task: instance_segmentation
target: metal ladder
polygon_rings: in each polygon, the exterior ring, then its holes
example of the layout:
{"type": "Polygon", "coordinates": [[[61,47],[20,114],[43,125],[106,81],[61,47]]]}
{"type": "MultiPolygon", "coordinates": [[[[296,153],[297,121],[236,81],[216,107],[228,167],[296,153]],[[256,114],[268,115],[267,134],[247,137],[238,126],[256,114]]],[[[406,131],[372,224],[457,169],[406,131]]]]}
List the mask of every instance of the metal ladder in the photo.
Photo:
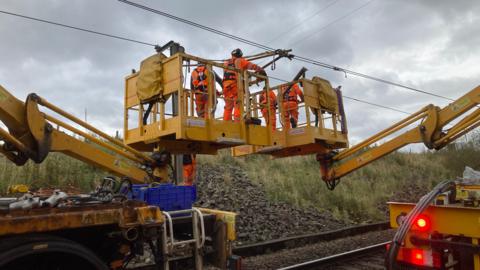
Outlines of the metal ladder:
{"type": "Polygon", "coordinates": [[[205,243],[205,228],[203,215],[200,210],[196,208],[182,210],[165,212],[162,212],[166,218],[166,222],[163,223],[163,227],[162,248],[164,256],[163,267],[164,270],[170,270],[170,262],[181,259],[191,257],[189,256],[175,256],[175,248],[179,248],[193,245],[192,249],[195,260],[195,269],[199,270],[203,269],[203,259],[201,250],[205,243]],[[174,235],[172,215],[177,215],[179,214],[191,214],[192,218],[192,226],[193,238],[188,240],[176,241],[174,235]]]}

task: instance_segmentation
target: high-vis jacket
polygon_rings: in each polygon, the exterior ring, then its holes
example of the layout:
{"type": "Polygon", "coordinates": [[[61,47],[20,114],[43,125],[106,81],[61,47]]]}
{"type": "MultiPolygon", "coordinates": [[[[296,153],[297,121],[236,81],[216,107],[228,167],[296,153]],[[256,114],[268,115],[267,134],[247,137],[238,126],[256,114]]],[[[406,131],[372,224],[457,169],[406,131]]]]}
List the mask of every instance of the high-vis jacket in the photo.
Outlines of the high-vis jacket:
{"type": "Polygon", "coordinates": [[[201,91],[206,91],[207,89],[207,70],[205,66],[199,66],[193,70],[191,74],[191,84],[193,85],[192,90],[201,91]]]}
{"type": "MultiPolygon", "coordinates": [[[[208,71],[205,65],[200,65],[192,71],[191,76],[191,89],[195,91],[201,91],[205,92],[207,90],[208,82],[208,71]]],[[[218,75],[214,72],[213,71],[215,80],[218,84],[222,85],[222,81],[218,75]]]]}
{"type": "Polygon", "coordinates": [[[286,86],[281,87],[281,91],[283,96],[283,102],[297,102],[298,104],[298,97],[302,97],[303,95],[302,91],[300,89],[297,84],[295,84],[287,91],[286,91],[288,87],[286,86]]]}
{"type": "MultiPolygon", "coordinates": [[[[269,91],[270,107],[271,108],[272,108],[274,112],[275,109],[277,104],[276,97],[275,93],[273,91],[269,91]]],[[[259,100],[260,104],[264,105],[265,110],[268,101],[266,98],[266,91],[263,91],[260,96],[259,100]]]]}
{"type": "MultiPolygon", "coordinates": [[[[263,69],[262,68],[255,64],[249,61],[242,57],[232,57],[232,58],[224,62],[224,65],[229,66],[227,67],[235,68],[243,70],[249,70],[260,71],[263,69]]],[[[225,68],[224,73],[223,81],[236,81],[237,79],[237,73],[231,70],[226,69],[225,68]]]]}

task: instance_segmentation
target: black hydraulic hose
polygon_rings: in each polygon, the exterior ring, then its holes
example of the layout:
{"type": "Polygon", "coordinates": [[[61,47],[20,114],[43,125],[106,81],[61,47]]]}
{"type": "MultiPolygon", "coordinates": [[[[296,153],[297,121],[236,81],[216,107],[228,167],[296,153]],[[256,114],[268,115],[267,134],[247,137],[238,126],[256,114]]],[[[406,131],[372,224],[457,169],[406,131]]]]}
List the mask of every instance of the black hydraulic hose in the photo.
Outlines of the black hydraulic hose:
{"type": "Polygon", "coordinates": [[[388,270],[395,270],[397,266],[396,261],[397,256],[399,249],[402,244],[407,233],[410,229],[414,221],[428,206],[436,197],[436,196],[453,188],[454,190],[455,186],[454,181],[447,180],[440,183],[436,186],[429,193],[422,197],[414,208],[410,212],[406,217],[406,218],[399,227],[396,233],[392,242],[386,258],[386,264],[388,270]]]}

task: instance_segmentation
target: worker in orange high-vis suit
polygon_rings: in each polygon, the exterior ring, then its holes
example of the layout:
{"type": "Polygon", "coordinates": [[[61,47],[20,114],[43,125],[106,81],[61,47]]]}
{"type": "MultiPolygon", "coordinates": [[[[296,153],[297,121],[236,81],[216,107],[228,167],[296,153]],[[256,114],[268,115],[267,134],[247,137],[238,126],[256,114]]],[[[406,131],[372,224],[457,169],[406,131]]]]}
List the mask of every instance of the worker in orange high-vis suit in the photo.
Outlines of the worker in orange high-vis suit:
{"type": "Polygon", "coordinates": [[[262,107],[261,112],[267,124],[271,123],[273,131],[274,130],[276,129],[276,114],[277,102],[275,93],[273,91],[269,91],[268,96],[269,96],[270,108],[270,113],[268,110],[268,106],[267,91],[265,87],[259,98],[259,101],[262,107]]]}
{"type": "MultiPolygon", "coordinates": [[[[232,109],[233,111],[234,121],[239,123],[240,119],[240,103],[238,100],[238,96],[237,81],[238,75],[237,73],[227,69],[224,69],[223,86],[223,93],[225,101],[224,114],[223,120],[232,120],[232,109]]],[[[243,52],[237,48],[231,52],[231,59],[225,61],[224,65],[229,67],[236,68],[242,70],[252,70],[258,72],[263,75],[266,75],[265,71],[260,67],[243,58],[243,52]]]]}
{"type": "MultiPolygon", "coordinates": [[[[204,64],[200,64],[191,72],[191,80],[190,89],[194,91],[195,95],[195,109],[198,117],[202,117],[207,118],[208,116],[207,110],[208,102],[208,70],[204,64]]],[[[213,74],[216,82],[222,87],[222,80],[213,70],[213,74]]]]}
{"type": "Polygon", "coordinates": [[[282,102],[282,107],[284,114],[284,128],[288,129],[291,127],[295,128],[297,127],[299,111],[298,113],[298,103],[304,101],[304,97],[303,93],[298,85],[295,84],[290,87],[286,86],[281,86],[282,102]]]}
{"type": "Polygon", "coordinates": [[[194,182],[195,177],[196,163],[196,156],[193,154],[184,154],[183,157],[183,181],[185,186],[192,186],[194,182]]]}

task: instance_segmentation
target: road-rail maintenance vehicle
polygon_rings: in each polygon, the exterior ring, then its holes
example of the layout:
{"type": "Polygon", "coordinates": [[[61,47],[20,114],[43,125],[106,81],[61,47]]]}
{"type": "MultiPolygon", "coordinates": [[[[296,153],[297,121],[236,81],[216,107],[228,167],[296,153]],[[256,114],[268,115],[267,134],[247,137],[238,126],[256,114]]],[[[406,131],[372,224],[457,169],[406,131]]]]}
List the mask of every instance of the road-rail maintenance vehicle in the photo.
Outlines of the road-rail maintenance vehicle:
{"type": "MultiPolygon", "coordinates": [[[[150,193],[173,179],[176,183],[182,182],[181,157],[185,154],[215,154],[221,149],[231,149],[232,155],[263,154],[280,157],[316,154],[323,180],[331,190],[338,184],[341,177],[408,144],[423,143],[430,149],[440,149],[480,124],[480,86],[443,108],[430,105],[349,149],[347,125],[341,90],[320,77],[307,78],[303,68],[291,82],[270,87],[268,76],[225,66],[220,62],[189,55],[179,43],[169,42],[141,63],[140,69],[125,77],[123,141],[112,137],[35,94],[30,94],[24,103],[0,86],[0,119],[5,127],[0,129],[1,153],[19,167],[30,160],[36,163],[42,162],[50,152],[60,152],[105,170],[110,174],[95,191],[89,194],[68,194],[58,190],[46,197],[27,192],[20,197],[0,199],[0,269],[123,269],[137,256],[150,252],[153,258],[152,269],[168,269],[178,267],[178,261],[190,259],[191,268],[202,269],[206,261],[221,269],[240,269],[239,259],[232,254],[232,244],[235,239],[235,214],[217,209],[189,208],[173,211],[162,211],[161,206],[130,199],[136,184],[147,184],[150,193]],[[300,104],[301,120],[295,128],[283,128],[284,111],[281,106],[276,110],[258,101],[263,89],[274,92],[281,104],[280,88],[302,85],[305,98],[300,104]],[[236,72],[241,121],[226,121],[216,117],[217,104],[224,98],[214,87],[214,69],[236,72]],[[195,94],[186,83],[192,67],[204,64],[207,70],[207,111],[205,117],[195,116],[195,94]],[[261,110],[267,108],[269,114],[278,114],[281,125],[275,129],[262,117],[261,110]],[[169,58],[163,52],[170,49],[169,58]]],[[[395,248],[394,264],[441,269],[480,269],[478,243],[480,230],[478,201],[461,194],[473,194],[477,187],[457,185],[457,198],[442,188],[443,203],[428,208],[423,216],[427,229],[402,239],[395,248]]],[[[419,226],[418,220],[407,214],[415,205],[390,203],[392,227],[415,222],[419,226]]],[[[267,67],[282,58],[292,58],[288,50],[278,50],[246,57],[251,61],[273,56],[267,67]]],[[[411,233],[419,227],[411,226],[411,233]]]]}

